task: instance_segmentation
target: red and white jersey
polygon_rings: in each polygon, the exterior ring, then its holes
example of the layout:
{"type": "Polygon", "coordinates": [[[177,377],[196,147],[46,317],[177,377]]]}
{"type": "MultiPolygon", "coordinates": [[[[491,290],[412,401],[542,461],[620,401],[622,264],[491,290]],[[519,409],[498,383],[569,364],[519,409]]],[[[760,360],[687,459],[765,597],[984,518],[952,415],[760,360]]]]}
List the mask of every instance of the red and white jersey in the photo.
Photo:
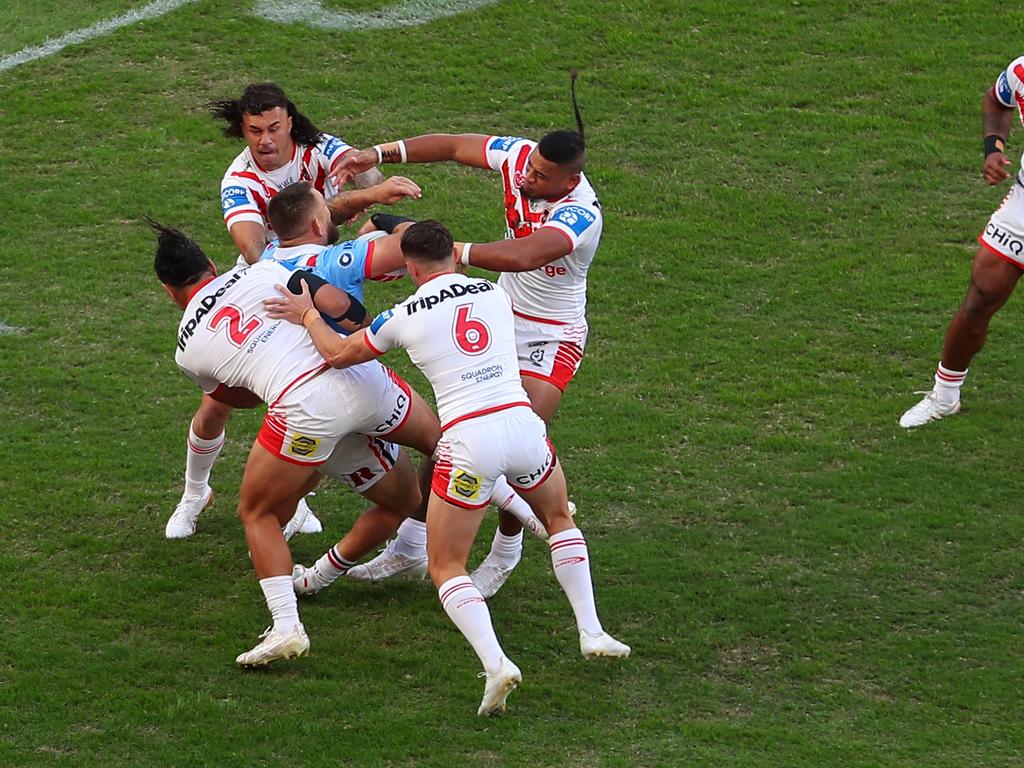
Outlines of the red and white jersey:
{"type": "Polygon", "coordinates": [[[304,327],[281,320],[270,320],[263,305],[264,299],[278,296],[275,285],[287,283],[292,272],[279,263],[268,259],[249,267],[233,269],[199,286],[187,304],[178,332],[176,362],[185,374],[209,394],[221,384],[231,387],[242,387],[256,394],[266,403],[272,404],[286,391],[328,367],[304,327]]]}
{"type": "MultiPolygon", "coordinates": [[[[997,100],[1005,106],[1010,108],[1017,107],[1020,111],[1021,122],[1024,123],[1024,55],[1011,62],[1005,70],[1001,72],[994,85],[994,92],[997,100]]],[[[1024,167],[1018,172],[1018,181],[1024,185],[1024,167]]],[[[1024,157],[1022,157],[1022,165],[1024,165],[1024,157]]]]}
{"type": "Polygon", "coordinates": [[[327,175],[335,162],[353,147],[333,136],[325,134],[317,145],[293,145],[293,155],[290,161],[280,168],[269,172],[261,168],[247,146],[236,158],[223,177],[221,185],[221,202],[224,219],[229,231],[233,224],[242,221],[249,221],[263,225],[269,232],[268,208],[270,199],[287,186],[300,181],[307,181],[327,198],[336,193],[327,175]]]}
{"type": "Polygon", "coordinates": [[[434,390],[442,431],[458,421],[518,405],[530,405],[521,383],[515,341],[514,319],[509,298],[500,287],[489,281],[446,272],[421,285],[413,295],[375,318],[365,336],[367,345],[378,355],[395,347],[405,348],[412,362],[424,373],[434,390]]]}
{"type": "Polygon", "coordinates": [[[529,156],[537,146],[536,142],[520,138],[491,136],[486,140],[484,150],[486,161],[490,168],[502,172],[507,239],[526,237],[541,228],[553,228],[567,238],[571,248],[568,254],[532,271],[503,273],[498,282],[510,295],[514,303],[516,314],[530,319],[559,324],[577,324],[585,321],[587,274],[599,244],[604,220],[596,193],[582,172],[578,186],[567,196],[553,200],[528,198],[521,190],[529,156]]]}

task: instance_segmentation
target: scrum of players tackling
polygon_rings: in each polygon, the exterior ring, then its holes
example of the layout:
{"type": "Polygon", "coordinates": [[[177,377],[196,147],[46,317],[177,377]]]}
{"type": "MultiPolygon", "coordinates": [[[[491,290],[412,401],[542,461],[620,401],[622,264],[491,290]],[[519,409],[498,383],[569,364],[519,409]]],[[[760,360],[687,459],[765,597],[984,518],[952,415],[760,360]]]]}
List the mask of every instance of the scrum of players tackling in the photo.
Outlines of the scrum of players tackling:
{"type": "Polygon", "coordinates": [[[221,275],[199,245],[177,229],[150,221],[157,235],[154,269],[168,296],[182,309],[175,362],[203,392],[188,432],[184,494],[164,530],[169,539],[190,537],[213,498],[210,480],[232,409],[267,405],[266,415],[246,462],[237,508],[256,575],[273,622],[255,646],[235,659],[241,666],[254,667],[307,654],[311,643],[299,617],[298,598],[324,590],[340,578],[368,581],[429,573],[444,610],[476,652],[487,680],[478,715],[499,714],[523,676],[496,638],[487,602],[502,586],[522,557],[524,529],[548,543],[554,575],[574,611],[582,656],[626,658],[631,648],[606,633],[598,616],[585,537],[575,522],[566,481],[546,428],[582,361],[587,338],[586,303],[587,273],[599,243],[604,220],[596,194],[584,174],[585,144],[573,73],[572,95],[577,131],[554,130],[539,141],[481,134],[428,134],[358,149],[317,129],[274,83],[251,84],[239,98],[211,102],[211,113],[225,124],[224,133],[247,144],[222,178],[223,217],[240,258],[221,275]],[[340,242],[339,225],[352,223],[371,207],[421,197],[420,188],[406,176],[382,177],[382,164],[451,162],[500,173],[506,224],[506,239],[485,243],[457,242],[445,224],[376,212],[351,240],[340,242]],[[342,482],[369,502],[348,533],[311,565],[293,564],[288,541],[294,533],[322,530],[305,499],[323,477],[342,482]],[[398,279],[411,282],[410,296],[375,316],[367,311],[366,282],[398,279]],[[437,410],[379,359],[395,357],[401,347],[432,387],[437,410]],[[493,502],[500,519],[489,554],[471,574],[466,571],[468,555],[486,510],[493,502]],[[500,273],[497,283],[466,274],[470,265],[500,273]],[[418,470],[403,447],[420,454],[418,470]]]}

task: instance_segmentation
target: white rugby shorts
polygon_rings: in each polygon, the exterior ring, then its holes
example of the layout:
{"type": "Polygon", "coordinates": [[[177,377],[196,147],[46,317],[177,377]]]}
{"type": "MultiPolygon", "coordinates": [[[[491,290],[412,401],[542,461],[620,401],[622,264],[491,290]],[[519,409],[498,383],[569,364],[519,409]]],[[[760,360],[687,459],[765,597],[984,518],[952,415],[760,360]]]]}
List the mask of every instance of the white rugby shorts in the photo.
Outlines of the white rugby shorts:
{"type": "Polygon", "coordinates": [[[1019,181],[1015,181],[1002,203],[991,216],[982,233],[977,237],[982,247],[1016,266],[1024,268],[1024,188],[1019,181]]]}
{"type": "Polygon", "coordinates": [[[443,433],[435,452],[436,461],[432,481],[433,492],[452,505],[470,509],[480,509],[489,504],[495,480],[503,474],[514,488],[528,490],[542,483],[553,469],[556,461],[554,447],[547,436],[545,424],[526,404],[512,407],[456,422],[443,433]]]}
{"type": "Polygon", "coordinates": [[[588,326],[585,321],[577,324],[557,324],[528,319],[517,314],[514,319],[518,361],[521,375],[548,381],[563,392],[580,368],[588,335],[588,326]]]}
{"type": "Polygon", "coordinates": [[[327,461],[342,437],[356,433],[367,436],[384,436],[401,426],[408,416],[411,403],[408,385],[379,362],[372,361],[341,370],[329,369],[287,391],[269,407],[257,439],[266,450],[284,460],[298,464],[318,466],[327,461]]]}
{"type": "Polygon", "coordinates": [[[320,473],[343,483],[357,492],[362,493],[368,490],[391,471],[398,459],[400,449],[397,445],[379,438],[360,434],[351,434],[343,437],[337,442],[327,461],[317,468],[320,473]]]}

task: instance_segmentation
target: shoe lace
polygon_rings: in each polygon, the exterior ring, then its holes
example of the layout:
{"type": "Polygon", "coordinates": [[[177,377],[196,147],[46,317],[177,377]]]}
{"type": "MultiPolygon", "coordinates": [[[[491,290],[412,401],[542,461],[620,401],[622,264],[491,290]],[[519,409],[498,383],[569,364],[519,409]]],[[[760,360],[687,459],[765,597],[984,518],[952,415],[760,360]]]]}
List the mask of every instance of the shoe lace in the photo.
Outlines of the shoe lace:
{"type": "Polygon", "coordinates": [[[269,636],[273,630],[273,625],[269,625],[259,636],[259,639],[262,640],[269,636]]]}

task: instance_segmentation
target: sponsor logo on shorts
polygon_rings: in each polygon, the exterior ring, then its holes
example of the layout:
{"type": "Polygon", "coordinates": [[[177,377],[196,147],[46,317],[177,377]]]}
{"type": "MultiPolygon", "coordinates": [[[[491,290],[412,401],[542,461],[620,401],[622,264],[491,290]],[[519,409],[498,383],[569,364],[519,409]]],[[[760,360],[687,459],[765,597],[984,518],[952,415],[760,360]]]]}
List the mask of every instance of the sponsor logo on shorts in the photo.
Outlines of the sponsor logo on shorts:
{"type": "Polygon", "coordinates": [[[321,442],[320,438],[312,438],[304,435],[297,434],[292,439],[288,449],[288,453],[298,456],[307,457],[314,453],[321,442]]]}
{"type": "Polygon", "coordinates": [[[553,458],[553,453],[549,450],[543,463],[539,468],[529,473],[520,475],[515,478],[515,485],[526,487],[530,487],[544,477],[548,472],[552,464],[553,458]]]}
{"type": "Polygon", "coordinates": [[[454,474],[451,485],[453,492],[462,498],[469,500],[476,500],[479,496],[481,485],[481,479],[462,470],[458,470],[454,474]]]}
{"type": "Polygon", "coordinates": [[[408,397],[404,392],[400,392],[396,399],[396,403],[389,417],[378,425],[374,431],[380,433],[387,433],[394,429],[401,420],[407,409],[408,397]]]}
{"type": "Polygon", "coordinates": [[[1015,256],[1019,258],[1024,250],[1024,242],[1020,238],[1004,229],[990,222],[989,222],[985,229],[985,234],[986,238],[1000,245],[1004,249],[1015,256]]]}
{"type": "Polygon", "coordinates": [[[536,349],[530,353],[530,359],[533,364],[539,367],[542,366],[545,353],[545,349],[536,349]]]}

